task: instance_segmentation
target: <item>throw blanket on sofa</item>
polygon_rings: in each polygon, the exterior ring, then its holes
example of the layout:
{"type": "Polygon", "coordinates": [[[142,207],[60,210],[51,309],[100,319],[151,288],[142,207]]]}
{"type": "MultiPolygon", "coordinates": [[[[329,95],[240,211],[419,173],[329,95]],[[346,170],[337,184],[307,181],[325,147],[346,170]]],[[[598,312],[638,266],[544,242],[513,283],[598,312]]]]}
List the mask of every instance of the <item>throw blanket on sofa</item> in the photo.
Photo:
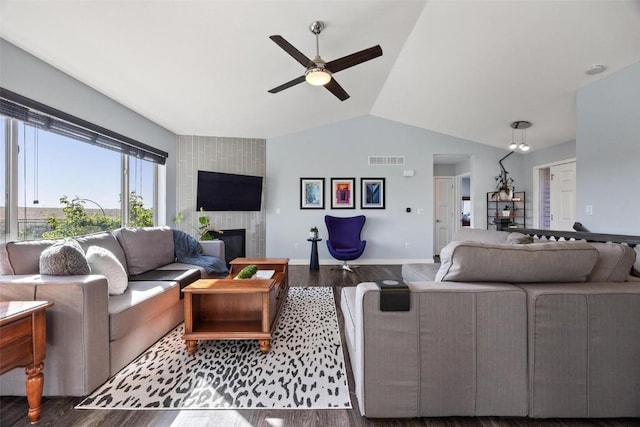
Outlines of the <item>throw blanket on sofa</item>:
{"type": "Polygon", "coordinates": [[[173,229],[173,235],[176,258],[178,262],[196,265],[205,268],[207,274],[212,275],[227,276],[228,270],[224,260],[214,256],[203,255],[202,250],[197,240],[188,234],[180,230],[173,229]]]}

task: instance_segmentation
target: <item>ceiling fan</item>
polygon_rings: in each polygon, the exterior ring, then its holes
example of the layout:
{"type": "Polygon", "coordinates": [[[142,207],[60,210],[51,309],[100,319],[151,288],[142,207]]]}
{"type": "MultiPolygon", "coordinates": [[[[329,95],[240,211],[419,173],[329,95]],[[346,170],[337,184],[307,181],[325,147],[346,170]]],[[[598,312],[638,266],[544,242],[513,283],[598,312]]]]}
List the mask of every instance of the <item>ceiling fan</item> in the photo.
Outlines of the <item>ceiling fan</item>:
{"type": "Polygon", "coordinates": [[[313,21],[308,29],[316,36],[316,55],[314,60],[310,59],[293,46],[280,35],[273,35],[269,37],[272,40],[306,69],[303,75],[270,90],[267,92],[276,93],[301,83],[306,80],[309,84],[317,86],[323,86],[343,102],[351,96],[340,86],[332,75],[338,72],[383,55],[380,44],[326,63],[320,56],[318,36],[324,28],[324,23],[321,21],[313,21]]]}

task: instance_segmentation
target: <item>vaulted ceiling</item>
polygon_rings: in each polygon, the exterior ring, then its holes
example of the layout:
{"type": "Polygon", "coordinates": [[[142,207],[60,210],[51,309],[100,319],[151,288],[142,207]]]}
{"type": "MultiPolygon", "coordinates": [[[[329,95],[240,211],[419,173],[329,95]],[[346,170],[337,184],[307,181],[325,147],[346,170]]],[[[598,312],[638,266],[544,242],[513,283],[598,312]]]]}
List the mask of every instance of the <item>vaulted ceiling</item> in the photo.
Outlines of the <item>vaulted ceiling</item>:
{"type": "Polygon", "coordinates": [[[526,136],[533,150],[575,139],[576,89],[640,60],[640,1],[587,1],[541,0],[315,1],[211,1],[1,0],[0,5],[0,36],[21,48],[177,134],[269,138],[368,114],[503,148],[511,141],[511,122],[524,119],[533,123],[526,136]],[[320,36],[320,54],[326,62],[380,43],[384,55],[334,75],[351,97],[342,103],[325,89],[303,83],[273,95],[266,91],[303,74],[304,68],[268,38],[278,33],[310,58],[315,56],[315,38],[308,28],[313,20],[323,20],[326,27],[320,36]],[[590,64],[605,64],[605,71],[595,76],[584,73],[590,64]]]}

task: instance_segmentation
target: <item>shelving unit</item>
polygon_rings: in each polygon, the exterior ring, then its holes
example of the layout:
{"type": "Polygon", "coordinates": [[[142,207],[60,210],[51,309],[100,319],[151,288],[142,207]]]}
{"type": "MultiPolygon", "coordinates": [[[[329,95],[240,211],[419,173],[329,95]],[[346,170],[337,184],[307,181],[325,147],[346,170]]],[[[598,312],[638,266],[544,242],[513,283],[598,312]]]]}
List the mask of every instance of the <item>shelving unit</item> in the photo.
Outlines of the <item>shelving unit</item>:
{"type": "Polygon", "coordinates": [[[524,191],[521,192],[515,192],[511,200],[496,200],[495,192],[487,192],[487,229],[503,230],[509,228],[526,228],[526,195],[524,191]],[[504,206],[509,206],[509,215],[503,215],[504,206]]]}

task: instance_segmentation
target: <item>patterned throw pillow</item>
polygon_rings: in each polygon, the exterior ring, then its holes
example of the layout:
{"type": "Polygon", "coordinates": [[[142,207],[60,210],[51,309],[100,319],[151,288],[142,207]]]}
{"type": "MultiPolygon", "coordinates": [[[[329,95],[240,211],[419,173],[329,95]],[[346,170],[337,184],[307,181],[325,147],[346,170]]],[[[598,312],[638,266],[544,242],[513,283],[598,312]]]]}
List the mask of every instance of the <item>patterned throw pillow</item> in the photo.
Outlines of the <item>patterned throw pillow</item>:
{"type": "Polygon", "coordinates": [[[57,275],[86,275],[90,274],[90,269],[83,250],[78,243],[73,240],[69,239],[57,243],[43,250],[40,256],[39,265],[40,274],[57,275]]]}
{"type": "Polygon", "coordinates": [[[88,262],[91,269],[91,274],[99,274],[106,277],[108,284],[108,289],[109,295],[120,295],[126,291],[128,284],[128,279],[127,274],[122,264],[112,252],[99,246],[90,246],[87,251],[86,256],[88,262]]]}

